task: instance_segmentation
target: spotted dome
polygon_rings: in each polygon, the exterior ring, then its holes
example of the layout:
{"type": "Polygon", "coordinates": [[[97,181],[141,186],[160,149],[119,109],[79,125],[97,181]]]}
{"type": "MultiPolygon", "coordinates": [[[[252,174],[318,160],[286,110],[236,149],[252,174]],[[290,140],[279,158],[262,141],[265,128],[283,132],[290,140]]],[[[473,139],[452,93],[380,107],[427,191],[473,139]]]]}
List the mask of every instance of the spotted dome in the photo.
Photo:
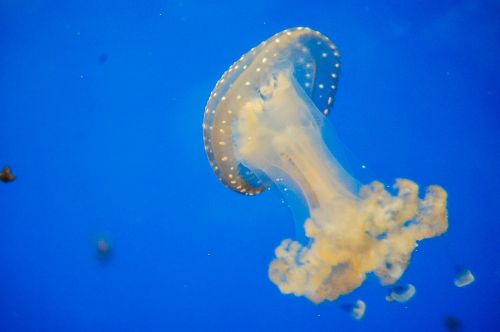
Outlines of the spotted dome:
{"type": "Polygon", "coordinates": [[[246,102],[253,99],[263,97],[260,88],[268,83],[270,75],[280,70],[291,69],[293,77],[311,99],[317,108],[325,115],[329,115],[333,105],[340,69],[340,61],[339,52],[334,44],[328,38],[317,31],[306,28],[299,27],[280,32],[262,43],[245,54],[228,69],[217,83],[209,98],[205,111],[203,127],[205,149],[211,166],[218,177],[228,187],[238,192],[249,195],[257,194],[266,188],[267,184],[262,182],[254,173],[241,164],[235,152],[233,126],[246,102]]]}

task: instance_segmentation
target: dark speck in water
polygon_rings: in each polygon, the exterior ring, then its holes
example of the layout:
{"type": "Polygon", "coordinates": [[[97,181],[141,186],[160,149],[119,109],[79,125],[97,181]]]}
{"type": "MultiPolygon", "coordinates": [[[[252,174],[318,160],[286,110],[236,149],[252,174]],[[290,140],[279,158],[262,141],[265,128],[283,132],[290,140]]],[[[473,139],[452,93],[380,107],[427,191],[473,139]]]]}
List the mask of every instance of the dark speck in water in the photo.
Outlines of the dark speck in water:
{"type": "Polygon", "coordinates": [[[103,64],[107,62],[108,61],[109,55],[106,53],[101,53],[98,59],[99,61],[99,63],[103,64]]]}

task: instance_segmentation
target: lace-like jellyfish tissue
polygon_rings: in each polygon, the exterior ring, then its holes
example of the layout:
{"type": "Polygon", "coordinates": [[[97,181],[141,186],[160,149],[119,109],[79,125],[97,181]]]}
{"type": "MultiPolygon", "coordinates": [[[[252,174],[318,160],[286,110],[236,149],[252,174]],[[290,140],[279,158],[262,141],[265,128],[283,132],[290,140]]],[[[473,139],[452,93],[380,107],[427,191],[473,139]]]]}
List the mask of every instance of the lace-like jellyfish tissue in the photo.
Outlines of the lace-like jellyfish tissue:
{"type": "Polygon", "coordinates": [[[340,67],[339,53],[335,45],[325,36],[308,28],[294,28],[279,33],[241,57],[220,79],[208,102],[203,126],[205,146],[210,163],[220,180],[233,190],[248,195],[255,195],[274,183],[286,197],[301,201],[307,209],[303,227],[307,241],[286,239],[275,249],[275,257],[269,268],[269,277],[279,288],[282,293],[306,297],[315,303],[337,299],[340,295],[349,293],[361,285],[369,272],[374,272],[385,286],[395,283],[406,269],[418,241],[442,234],[447,230],[447,192],[440,186],[429,186],[420,198],[418,185],[407,179],[396,179],[393,191],[388,191],[382,183],[376,181],[362,186],[346,171],[335,154],[335,141],[326,143],[324,137],[334,137],[333,128],[327,119],[333,104],[340,67]]]}

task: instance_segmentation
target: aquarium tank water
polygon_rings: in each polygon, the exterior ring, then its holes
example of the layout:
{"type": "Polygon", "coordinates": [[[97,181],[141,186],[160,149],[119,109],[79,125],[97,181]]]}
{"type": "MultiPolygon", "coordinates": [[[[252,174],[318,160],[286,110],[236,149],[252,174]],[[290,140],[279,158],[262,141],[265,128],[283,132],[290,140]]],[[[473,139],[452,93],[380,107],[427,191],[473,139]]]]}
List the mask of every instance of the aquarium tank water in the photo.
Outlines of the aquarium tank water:
{"type": "Polygon", "coordinates": [[[499,331],[500,322],[500,221],[498,216],[500,153],[500,3],[494,0],[328,1],[192,1],[0,0],[0,305],[0,332],[117,331],[261,331],[265,332],[336,331],[499,331]]]}

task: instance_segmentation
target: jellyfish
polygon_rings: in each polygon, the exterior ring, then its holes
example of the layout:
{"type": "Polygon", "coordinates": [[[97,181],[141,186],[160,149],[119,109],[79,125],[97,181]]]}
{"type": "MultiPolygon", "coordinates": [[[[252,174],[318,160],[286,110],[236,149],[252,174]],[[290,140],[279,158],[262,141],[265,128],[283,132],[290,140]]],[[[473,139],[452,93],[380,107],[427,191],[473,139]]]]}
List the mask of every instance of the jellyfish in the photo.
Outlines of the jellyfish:
{"type": "Polygon", "coordinates": [[[99,238],[96,242],[96,250],[97,258],[102,262],[106,262],[110,260],[111,256],[111,247],[110,243],[107,239],[103,238],[99,238]]]}
{"type": "Polygon", "coordinates": [[[369,273],[374,273],[384,286],[395,283],[406,269],[418,241],[440,235],[447,230],[447,193],[441,186],[430,185],[423,196],[419,194],[419,186],[409,179],[397,179],[391,190],[377,180],[362,185],[342,163],[341,146],[333,127],[327,118],[331,113],[337,88],[341,65],[339,50],[327,37],[312,29],[299,27],[278,33],[243,55],[220,78],[210,96],[204,113],[203,130],[204,143],[209,162],[217,177],[230,189],[248,196],[256,195],[271,187],[277,188],[294,211],[301,211],[300,224],[305,240],[285,238],[275,250],[275,256],[268,269],[269,277],[282,293],[303,296],[316,303],[328,300],[333,301],[361,286],[369,273]]]}
{"type": "Polygon", "coordinates": [[[357,320],[359,320],[363,318],[365,314],[366,310],[366,304],[365,302],[361,300],[357,300],[354,304],[342,304],[341,308],[350,313],[353,318],[357,320]]]}
{"type": "Polygon", "coordinates": [[[13,173],[10,167],[6,165],[0,172],[0,181],[6,183],[14,181],[16,178],[16,177],[13,173]]]}
{"type": "Polygon", "coordinates": [[[416,293],[416,289],[414,285],[410,284],[406,284],[406,285],[395,286],[390,288],[390,291],[386,298],[387,301],[390,302],[394,301],[402,303],[409,301],[416,293]]]}
{"type": "Polygon", "coordinates": [[[455,286],[461,288],[469,285],[475,281],[475,277],[474,276],[470,270],[462,267],[457,267],[456,270],[457,272],[454,281],[455,286]]]}

